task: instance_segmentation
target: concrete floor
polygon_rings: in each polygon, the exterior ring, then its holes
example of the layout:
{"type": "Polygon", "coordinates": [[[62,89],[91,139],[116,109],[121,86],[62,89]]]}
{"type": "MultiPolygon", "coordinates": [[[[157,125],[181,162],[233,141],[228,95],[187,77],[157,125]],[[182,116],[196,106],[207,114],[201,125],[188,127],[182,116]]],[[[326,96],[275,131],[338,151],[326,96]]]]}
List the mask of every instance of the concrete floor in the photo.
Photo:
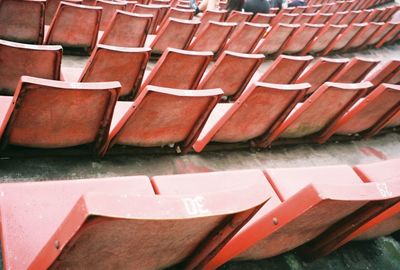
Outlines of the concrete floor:
{"type": "MultiPolygon", "coordinates": [[[[207,152],[201,154],[175,155],[131,155],[107,156],[102,160],[98,160],[88,157],[39,157],[0,158],[0,182],[36,181],[108,177],[112,176],[173,174],[255,168],[292,167],[367,163],[382,160],[400,157],[400,133],[389,133],[364,141],[356,141],[315,145],[308,144],[292,146],[276,146],[271,149],[259,152],[253,152],[246,150],[207,152]]],[[[228,263],[220,269],[230,270],[243,269],[377,269],[400,269],[400,248],[399,235],[395,235],[364,242],[353,242],[343,247],[331,255],[311,263],[305,263],[293,252],[270,259],[261,261],[228,263]]],[[[370,50],[355,54],[358,56],[386,61],[395,58],[399,58],[400,44],[377,50],[370,50]]],[[[63,58],[63,67],[83,67],[88,59],[83,57],[68,56],[63,58]]],[[[258,71],[253,80],[257,79],[264,72],[271,62],[267,60],[258,71]]],[[[334,58],[356,56],[352,53],[330,56],[334,58]]],[[[153,61],[148,67],[148,72],[154,65],[153,61]]]]}

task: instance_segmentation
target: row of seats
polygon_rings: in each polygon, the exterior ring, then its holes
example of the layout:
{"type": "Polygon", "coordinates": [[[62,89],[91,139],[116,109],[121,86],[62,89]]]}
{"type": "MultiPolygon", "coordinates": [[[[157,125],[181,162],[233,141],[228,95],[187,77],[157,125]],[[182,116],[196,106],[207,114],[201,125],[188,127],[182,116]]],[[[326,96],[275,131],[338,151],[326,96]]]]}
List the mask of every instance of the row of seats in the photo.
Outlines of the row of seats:
{"type": "MultiPolygon", "coordinates": [[[[213,56],[212,52],[199,52],[174,49],[167,49],[150,72],[145,73],[150,55],[150,48],[127,48],[104,45],[98,45],[84,68],[61,68],[62,50],[61,46],[28,45],[0,40],[0,59],[2,63],[0,70],[0,95],[14,95],[20,77],[24,75],[55,80],[64,80],[70,82],[92,82],[117,81],[121,82],[120,100],[133,100],[143,88],[149,85],[181,89],[202,89],[221,88],[228,100],[237,100],[252,81],[257,80],[261,82],[280,84],[309,83],[311,87],[306,96],[310,95],[326,81],[344,83],[359,83],[381,62],[359,58],[349,59],[343,58],[337,59],[320,58],[311,66],[312,56],[279,56],[258,79],[256,73],[266,58],[261,54],[245,54],[225,51],[219,56],[214,64],[205,72],[213,56]]],[[[382,79],[377,80],[369,76],[368,81],[372,81],[375,87],[382,83],[399,84],[399,60],[393,60],[382,70],[376,71],[386,75],[382,79]]]]}
{"type": "MultiPolygon", "coordinates": [[[[118,2],[106,2],[99,0],[96,6],[83,6],[66,3],[61,4],[53,21],[48,30],[45,39],[43,15],[44,3],[39,1],[17,1],[6,0],[1,3],[0,10],[0,23],[3,34],[0,30],[0,38],[28,43],[42,44],[43,39],[45,44],[58,44],[68,48],[80,48],[89,53],[93,50],[97,42],[98,30],[106,30],[106,36],[127,36],[142,40],[148,33],[153,34],[157,31],[166,31],[165,26],[170,18],[189,20],[193,18],[193,11],[188,11],[159,6],[135,5],[132,11],[143,16],[124,17],[120,15],[118,19],[114,17],[115,12],[124,10],[125,6],[118,2]],[[15,17],[12,22],[6,14],[18,12],[18,13],[31,12],[29,17],[15,17]],[[43,18],[38,21],[32,21],[35,16],[31,14],[38,14],[37,18],[43,18]],[[72,15],[76,20],[69,20],[72,15]],[[84,29],[80,28],[85,25],[84,29]]],[[[387,21],[399,7],[392,7],[383,10],[348,12],[342,12],[334,15],[322,13],[314,14],[304,14],[307,16],[296,16],[292,14],[281,13],[273,20],[265,14],[257,14],[253,19],[253,23],[268,23],[275,26],[281,21],[285,23],[304,23],[308,22],[314,24],[347,24],[378,21],[387,21]]],[[[253,15],[240,12],[231,12],[225,23],[221,22],[226,12],[209,11],[204,14],[198,27],[194,21],[186,22],[186,31],[167,30],[183,37],[180,39],[188,39],[192,35],[200,35],[207,26],[209,21],[219,21],[218,27],[226,26],[224,33],[235,26],[233,23],[240,23],[250,19],[253,15]],[[190,30],[194,30],[194,34],[190,30]]],[[[258,26],[260,30],[268,26],[258,26]]],[[[136,45],[133,47],[140,47],[144,45],[136,45]]],[[[124,45],[114,44],[112,45],[124,46],[124,45]]],[[[213,26],[211,30],[217,27],[213,26]]]]}
{"type": "MultiPolygon", "coordinates": [[[[371,82],[351,83],[325,82],[306,99],[306,94],[312,86],[308,83],[288,84],[265,83],[261,80],[250,85],[234,103],[218,103],[224,92],[219,88],[199,90],[185,90],[160,87],[147,84],[140,92],[134,102],[117,101],[121,87],[120,82],[94,83],[70,83],[22,76],[13,96],[0,96],[0,141],[3,155],[14,155],[19,147],[39,149],[69,149],[73,150],[79,147],[83,153],[91,153],[96,156],[104,156],[115,145],[129,146],[133,149],[174,149],[179,153],[188,153],[192,148],[199,153],[211,142],[221,144],[244,143],[248,147],[267,148],[273,143],[287,143],[310,142],[324,143],[334,135],[342,135],[338,139],[368,138],[387,128],[400,126],[400,85],[384,83],[374,87],[371,82]]],[[[367,68],[377,63],[359,63],[356,59],[348,64],[349,68],[337,73],[349,79],[359,75],[356,71],[367,68]]],[[[395,67],[390,62],[383,71],[379,71],[372,79],[385,81],[394,79],[398,80],[399,64],[395,67]],[[396,69],[397,79],[393,78],[396,69]]],[[[164,72],[160,70],[147,80],[160,81],[159,75],[164,72]]],[[[279,65],[270,69],[279,71],[279,65]]],[[[53,154],[63,154],[54,150],[53,154]]],[[[331,67],[339,64],[333,62],[331,67]]]]}
{"type": "Polygon", "coordinates": [[[260,259],[272,257],[294,249],[306,259],[311,260],[328,254],[351,240],[362,240],[390,234],[400,229],[400,180],[398,172],[400,158],[376,163],[359,165],[352,167],[343,165],[320,167],[283,168],[174,175],[118,177],[114,178],[24,183],[8,183],[0,185],[1,199],[1,236],[5,269],[111,269],[119,268],[136,269],[164,269],[175,265],[182,269],[215,269],[229,260],[260,259]]]}

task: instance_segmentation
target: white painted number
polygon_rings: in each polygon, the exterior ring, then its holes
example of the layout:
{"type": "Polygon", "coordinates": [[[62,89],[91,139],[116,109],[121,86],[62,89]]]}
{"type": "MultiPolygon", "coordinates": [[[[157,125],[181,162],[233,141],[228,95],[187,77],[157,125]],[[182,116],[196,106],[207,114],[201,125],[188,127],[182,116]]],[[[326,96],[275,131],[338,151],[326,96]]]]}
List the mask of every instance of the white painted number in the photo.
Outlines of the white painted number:
{"type": "Polygon", "coordinates": [[[390,192],[386,183],[376,183],[376,186],[378,190],[383,197],[391,197],[393,195],[392,192],[390,192]]]}
{"type": "Polygon", "coordinates": [[[203,203],[204,197],[201,196],[197,196],[193,198],[184,198],[183,201],[185,208],[188,214],[193,216],[205,214],[209,214],[210,212],[204,205],[203,203]]]}

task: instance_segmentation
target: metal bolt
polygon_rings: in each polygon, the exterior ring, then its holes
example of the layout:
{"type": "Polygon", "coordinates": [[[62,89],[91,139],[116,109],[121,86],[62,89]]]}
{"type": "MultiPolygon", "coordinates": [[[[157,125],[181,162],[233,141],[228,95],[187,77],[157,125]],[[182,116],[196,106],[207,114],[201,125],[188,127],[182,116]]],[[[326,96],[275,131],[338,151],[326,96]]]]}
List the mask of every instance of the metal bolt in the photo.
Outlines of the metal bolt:
{"type": "Polygon", "coordinates": [[[272,220],[273,224],[276,225],[278,224],[278,220],[275,216],[272,220]]]}
{"type": "Polygon", "coordinates": [[[56,240],[54,244],[56,249],[59,249],[60,248],[60,244],[59,240],[56,240]]]}

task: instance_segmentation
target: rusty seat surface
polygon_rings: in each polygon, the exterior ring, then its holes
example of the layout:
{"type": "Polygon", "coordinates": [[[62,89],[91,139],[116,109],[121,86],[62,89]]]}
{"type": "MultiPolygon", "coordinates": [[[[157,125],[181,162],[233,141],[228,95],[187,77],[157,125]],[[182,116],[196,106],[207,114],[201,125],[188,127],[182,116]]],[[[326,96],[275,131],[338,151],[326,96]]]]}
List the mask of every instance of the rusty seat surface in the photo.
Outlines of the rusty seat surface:
{"type": "Polygon", "coordinates": [[[152,15],[144,14],[136,14],[120,10],[116,10],[116,11],[108,27],[104,32],[104,33],[98,43],[108,45],[126,47],[143,47],[145,43],[146,37],[150,30],[151,22],[153,19],[152,15]]]}
{"type": "Polygon", "coordinates": [[[200,51],[210,51],[217,55],[218,55],[223,48],[226,43],[237,25],[236,23],[226,22],[219,22],[209,21],[199,34],[196,36],[188,47],[189,50],[200,51]]]}
{"type": "Polygon", "coordinates": [[[269,26],[268,24],[259,24],[244,22],[246,23],[241,24],[228,41],[225,46],[223,50],[227,50],[242,53],[251,53],[259,42],[265,33],[269,26]]]}
{"type": "Polygon", "coordinates": [[[264,55],[260,54],[245,54],[227,51],[224,51],[200,82],[197,89],[221,88],[224,92],[224,95],[233,99],[237,99],[242,93],[253,76],[264,60],[264,55]],[[227,77],[227,73],[234,76],[227,77]]]}
{"type": "Polygon", "coordinates": [[[62,54],[62,47],[55,45],[31,45],[1,40],[0,41],[0,95],[13,95],[21,76],[25,75],[38,77],[47,79],[60,80],[60,73],[62,54]]]}
{"type": "Polygon", "coordinates": [[[53,44],[58,45],[62,45],[64,49],[68,49],[72,50],[77,49],[82,50],[89,55],[96,45],[99,27],[99,22],[102,15],[102,8],[98,7],[79,5],[61,2],[47,33],[44,43],[49,45],[53,44]],[[85,28],[81,26],[85,24],[85,28]]]}
{"type": "Polygon", "coordinates": [[[308,137],[314,141],[321,143],[325,142],[329,136],[328,131],[338,120],[342,116],[343,116],[372,85],[368,82],[354,84],[334,83],[326,82],[317,90],[303,103],[299,103],[281,125],[265,138],[263,145],[267,146],[273,141],[279,138],[285,139],[304,138],[308,137]]]}
{"type": "Polygon", "coordinates": [[[185,20],[173,18],[168,18],[159,30],[156,35],[150,46],[152,49],[152,54],[162,54],[167,48],[186,49],[192,40],[197,29],[200,23],[190,20],[185,20]]]}
{"type": "Polygon", "coordinates": [[[190,148],[197,138],[211,111],[215,106],[223,93],[221,89],[214,89],[198,91],[177,89],[173,89],[151,86],[147,86],[139,95],[134,102],[118,102],[116,107],[111,129],[109,147],[112,147],[114,144],[127,145],[138,147],[162,147],[170,145],[174,145],[177,151],[187,152],[190,148]]]}
{"type": "Polygon", "coordinates": [[[273,131],[286,117],[294,107],[298,101],[302,99],[310,85],[305,83],[301,84],[285,85],[257,82],[243,92],[243,94],[237,99],[235,103],[225,104],[219,104],[215,107],[195,144],[193,146],[196,152],[200,152],[210,141],[222,143],[228,143],[245,142],[253,139],[262,138],[273,131]]]}
{"type": "Polygon", "coordinates": [[[4,0],[0,2],[0,39],[33,44],[42,44],[44,36],[44,21],[46,1],[30,0],[23,0],[19,1],[11,0],[4,0]]]}
{"type": "Polygon", "coordinates": [[[316,257],[333,251],[328,247],[322,245],[320,250],[312,249],[313,239],[324,240],[323,236],[336,233],[337,241],[343,238],[385,209],[399,200],[400,192],[400,183],[390,183],[388,187],[397,191],[390,196],[383,196],[375,184],[365,184],[349,166],[333,166],[328,167],[293,168],[289,169],[266,169],[264,172],[268,180],[266,184],[270,184],[276,193],[259,211],[210,262],[210,269],[214,269],[231,259],[248,260],[254,260],[272,257],[306,244],[308,248],[299,249],[305,254],[311,249],[316,257]],[[379,207],[382,203],[385,207],[379,207]]]}
{"type": "Polygon", "coordinates": [[[182,50],[178,49],[168,48],[163,54],[151,71],[145,79],[141,87],[142,90],[148,85],[160,86],[178,89],[196,89],[199,82],[206,68],[210,62],[213,55],[212,52],[208,52],[206,51],[202,52],[182,50]]]}
{"type": "Polygon", "coordinates": [[[95,83],[70,83],[22,76],[12,100],[7,97],[0,97],[3,103],[6,98],[10,103],[2,105],[6,108],[1,116],[0,134],[2,150],[10,145],[34,148],[43,148],[47,149],[66,148],[77,146],[85,146],[96,156],[106,143],[109,128],[115,104],[118,98],[120,87],[119,82],[95,83]]]}
{"type": "Polygon", "coordinates": [[[119,81],[121,84],[120,99],[125,100],[132,100],[135,96],[140,87],[149,57],[151,49],[149,48],[136,48],[122,47],[103,45],[98,45],[93,52],[87,64],[83,70],[76,68],[63,68],[62,72],[65,80],[72,82],[92,82],[115,81],[119,81]]]}
{"type": "Polygon", "coordinates": [[[126,6],[126,2],[118,2],[102,0],[97,0],[96,2],[96,6],[101,7],[102,7],[102,13],[99,28],[99,30],[103,30],[102,31],[106,29],[110,23],[114,15],[117,10],[125,10],[126,6]]]}
{"type": "Polygon", "coordinates": [[[282,24],[278,23],[278,24],[272,27],[268,32],[265,38],[261,40],[257,46],[254,50],[254,53],[262,53],[266,55],[273,55],[277,53],[286,43],[289,38],[300,26],[299,24],[282,24]]]}

